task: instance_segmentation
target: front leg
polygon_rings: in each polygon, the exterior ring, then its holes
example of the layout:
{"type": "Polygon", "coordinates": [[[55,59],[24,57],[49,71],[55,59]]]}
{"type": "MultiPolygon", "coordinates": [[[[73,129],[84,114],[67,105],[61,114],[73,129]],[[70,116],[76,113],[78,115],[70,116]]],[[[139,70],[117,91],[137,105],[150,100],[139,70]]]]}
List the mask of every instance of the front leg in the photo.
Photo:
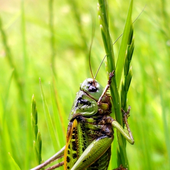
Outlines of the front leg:
{"type": "Polygon", "coordinates": [[[99,105],[100,105],[103,97],[106,93],[108,89],[109,89],[111,84],[111,80],[114,75],[114,71],[115,73],[114,69],[109,75],[109,78],[108,83],[104,90],[97,103],[99,105]]]}

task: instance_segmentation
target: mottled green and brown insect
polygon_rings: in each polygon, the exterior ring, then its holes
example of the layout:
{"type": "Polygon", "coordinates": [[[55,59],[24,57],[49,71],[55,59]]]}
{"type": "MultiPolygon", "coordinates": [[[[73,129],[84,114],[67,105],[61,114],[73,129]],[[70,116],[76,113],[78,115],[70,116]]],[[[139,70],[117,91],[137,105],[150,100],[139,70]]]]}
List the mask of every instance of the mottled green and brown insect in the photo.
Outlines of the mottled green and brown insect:
{"type": "MultiPolygon", "coordinates": [[[[80,89],[76,96],[70,115],[69,119],[69,123],[67,133],[67,139],[66,146],[64,147],[56,154],[51,158],[42,164],[32,169],[33,170],[40,169],[48,164],[54,160],[64,156],[64,161],[49,168],[54,169],[64,164],[64,170],[85,170],[83,169],[92,170],[107,170],[109,164],[111,153],[111,144],[114,138],[114,133],[113,128],[115,128],[126,138],[129,143],[133,144],[134,142],[132,135],[127,122],[127,118],[130,110],[130,108],[126,114],[123,110],[124,116],[124,122],[127,128],[128,132],[126,132],[122,126],[115,120],[110,116],[111,110],[111,98],[108,92],[111,82],[111,80],[114,75],[114,71],[110,73],[108,83],[104,89],[94,78],[88,78],[81,84],[80,89]]],[[[122,170],[126,170],[121,166],[117,169],[122,170]]]]}

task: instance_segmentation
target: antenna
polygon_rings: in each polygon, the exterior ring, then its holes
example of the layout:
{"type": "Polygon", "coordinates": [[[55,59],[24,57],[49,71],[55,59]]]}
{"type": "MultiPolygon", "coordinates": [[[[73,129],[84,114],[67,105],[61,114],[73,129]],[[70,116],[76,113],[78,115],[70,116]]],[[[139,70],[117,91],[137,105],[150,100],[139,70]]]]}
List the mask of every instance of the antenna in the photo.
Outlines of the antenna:
{"type": "Polygon", "coordinates": [[[141,12],[139,14],[135,19],[133,22],[133,25],[141,15],[145,9],[147,5],[145,5],[141,12]]]}
{"type": "MultiPolygon", "coordinates": [[[[133,24],[134,24],[143,12],[146,7],[146,4],[145,6],[139,14],[135,19],[133,22],[133,24]]],[[[114,45],[119,39],[123,34],[122,32],[118,37],[113,44],[114,45]]]]}
{"type": "Polygon", "coordinates": [[[100,68],[101,68],[102,63],[103,63],[105,58],[106,58],[107,55],[105,55],[100,64],[94,77],[95,80],[96,78],[98,73],[100,68]]]}
{"type": "Polygon", "coordinates": [[[88,55],[89,61],[89,66],[91,75],[94,80],[94,75],[93,74],[90,60],[91,54],[92,45],[93,41],[93,36],[92,38],[89,51],[89,57],[88,55]]]}
{"type": "MultiPolygon", "coordinates": [[[[95,80],[96,78],[98,73],[101,67],[102,63],[103,63],[105,58],[106,58],[107,55],[105,55],[102,60],[100,64],[94,77],[95,80]]],[[[118,41],[123,34],[120,34],[122,35],[118,35],[120,36],[114,41],[113,45],[118,41]]]]}
{"type": "Polygon", "coordinates": [[[91,52],[93,41],[93,40],[95,33],[95,24],[94,17],[92,17],[92,31],[91,40],[89,52],[88,59],[89,57],[89,66],[91,75],[93,79],[95,79],[92,71],[92,68],[90,60],[91,56],[91,52]]]}

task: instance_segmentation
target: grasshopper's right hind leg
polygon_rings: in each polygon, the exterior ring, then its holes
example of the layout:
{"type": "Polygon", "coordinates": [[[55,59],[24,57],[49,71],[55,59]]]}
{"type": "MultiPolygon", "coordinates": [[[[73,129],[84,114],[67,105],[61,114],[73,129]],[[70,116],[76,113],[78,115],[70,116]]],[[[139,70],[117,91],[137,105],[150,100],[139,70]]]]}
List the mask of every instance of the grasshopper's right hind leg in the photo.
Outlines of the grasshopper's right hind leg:
{"type": "Polygon", "coordinates": [[[134,140],[130,129],[129,125],[127,121],[128,117],[129,117],[130,107],[129,107],[127,112],[126,112],[122,109],[123,114],[124,112],[124,118],[123,119],[127,129],[128,133],[126,131],[117,121],[112,119],[111,122],[112,126],[116,128],[124,137],[129,143],[134,144],[134,140]]]}

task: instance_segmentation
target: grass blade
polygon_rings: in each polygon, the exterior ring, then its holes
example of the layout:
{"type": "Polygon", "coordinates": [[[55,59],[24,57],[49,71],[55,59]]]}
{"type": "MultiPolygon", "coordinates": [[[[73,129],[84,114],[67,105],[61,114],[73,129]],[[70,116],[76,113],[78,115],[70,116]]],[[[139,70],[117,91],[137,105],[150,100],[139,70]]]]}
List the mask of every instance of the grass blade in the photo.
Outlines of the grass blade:
{"type": "Polygon", "coordinates": [[[167,153],[169,162],[169,169],[170,167],[170,145],[169,143],[170,139],[169,132],[168,128],[169,129],[168,127],[167,116],[165,108],[166,108],[165,105],[165,103],[163,95],[161,82],[159,80],[160,95],[161,102],[162,116],[164,128],[165,140],[167,149],[167,153]]]}
{"type": "Polygon", "coordinates": [[[12,169],[18,170],[22,170],[20,168],[10,153],[7,154],[9,155],[11,162],[10,160],[11,166],[12,167],[14,168],[12,169]]]}
{"type": "MultiPolygon", "coordinates": [[[[54,84],[52,85],[51,86],[51,94],[53,107],[53,111],[55,122],[54,120],[55,124],[55,128],[57,129],[61,129],[59,130],[57,130],[56,133],[58,145],[59,148],[63,147],[63,146],[65,143],[66,126],[64,120],[67,120],[67,117],[65,116],[63,108],[61,102],[59,95],[56,89],[55,88],[54,84]]],[[[55,83],[55,79],[53,82],[55,83]]]]}
{"type": "Polygon", "coordinates": [[[38,114],[36,106],[36,102],[33,94],[32,99],[32,112],[31,116],[32,126],[34,137],[33,145],[34,147],[36,157],[38,165],[39,164],[40,164],[42,160],[41,155],[42,148],[42,144],[41,135],[39,131],[38,133],[38,114]]]}
{"type": "Polygon", "coordinates": [[[132,23],[131,17],[132,13],[133,0],[131,0],[129,8],[127,17],[124,29],[121,43],[119,51],[118,58],[116,65],[116,73],[120,73],[118,74],[116,74],[116,76],[117,88],[119,89],[122,73],[125,61],[125,56],[127,55],[125,55],[128,42],[130,32],[132,23]]]}
{"type": "Polygon", "coordinates": [[[54,125],[53,125],[51,117],[47,104],[44,94],[41,82],[41,80],[39,80],[40,84],[42,98],[44,109],[46,119],[48,127],[52,141],[55,151],[56,153],[57,151],[57,146],[56,145],[58,141],[56,139],[55,130],[54,129],[54,125]]]}

